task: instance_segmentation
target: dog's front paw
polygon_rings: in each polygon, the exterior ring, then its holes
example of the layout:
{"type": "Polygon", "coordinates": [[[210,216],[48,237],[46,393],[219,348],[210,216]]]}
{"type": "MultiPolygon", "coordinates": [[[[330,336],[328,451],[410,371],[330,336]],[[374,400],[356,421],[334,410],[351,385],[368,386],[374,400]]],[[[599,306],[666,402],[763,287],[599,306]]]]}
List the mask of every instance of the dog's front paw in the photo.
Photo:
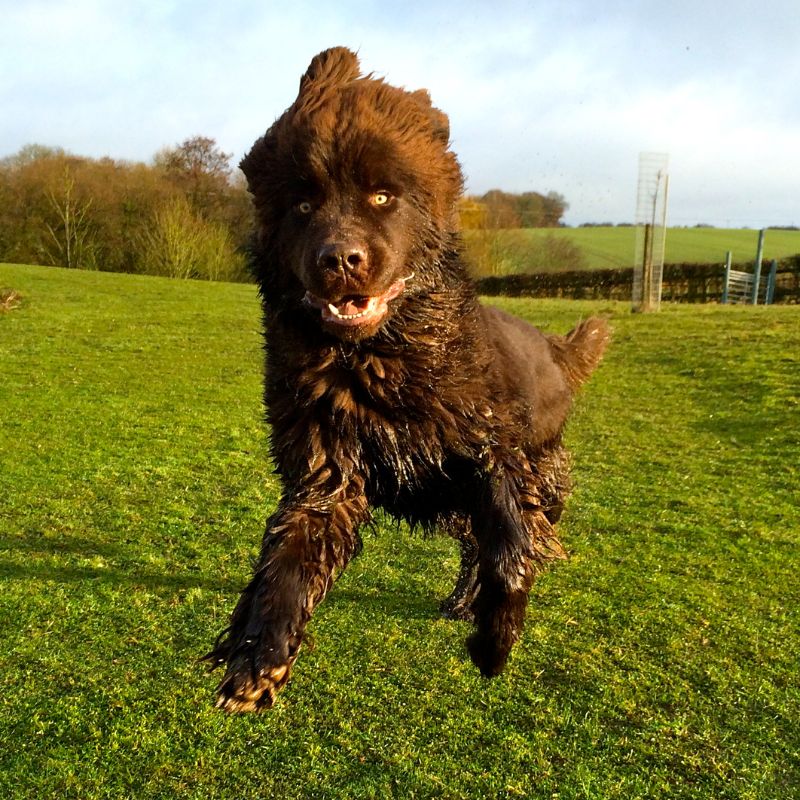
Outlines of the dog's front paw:
{"type": "Polygon", "coordinates": [[[288,683],[300,644],[300,637],[291,637],[281,642],[264,632],[260,635],[244,636],[238,635],[228,628],[219,638],[213,650],[202,658],[211,664],[211,671],[226,664],[226,673],[216,689],[217,695],[216,707],[231,713],[256,712],[273,706],[278,692],[288,683]]]}
{"type": "Polygon", "coordinates": [[[246,655],[233,658],[228,664],[226,674],[217,688],[217,696],[216,707],[230,713],[257,712],[273,706],[278,693],[288,681],[291,673],[291,663],[270,667],[265,667],[257,670],[251,657],[246,655]]]}

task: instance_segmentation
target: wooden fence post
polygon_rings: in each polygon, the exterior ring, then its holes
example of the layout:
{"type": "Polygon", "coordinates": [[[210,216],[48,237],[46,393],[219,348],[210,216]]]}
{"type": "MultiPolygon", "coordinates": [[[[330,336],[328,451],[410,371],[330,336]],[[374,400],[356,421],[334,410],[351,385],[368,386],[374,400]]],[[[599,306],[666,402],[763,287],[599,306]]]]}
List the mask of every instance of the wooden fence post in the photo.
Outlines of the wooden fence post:
{"type": "Polygon", "coordinates": [[[758,297],[761,274],[765,229],[761,229],[759,232],[756,257],[751,300],[753,305],[758,305],[758,297]]]}
{"type": "Polygon", "coordinates": [[[766,290],[765,304],[769,305],[773,303],[776,281],[778,261],[774,258],[771,263],[771,267],[769,272],[766,290]]]}
{"type": "Polygon", "coordinates": [[[641,311],[647,311],[651,310],[652,275],[652,248],[653,226],[650,224],[645,224],[644,236],[642,284],[642,298],[641,311]]]}
{"type": "Polygon", "coordinates": [[[727,251],[726,255],[724,284],[721,304],[728,304],[728,296],[730,275],[732,260],[732,251],[727,251]]]}

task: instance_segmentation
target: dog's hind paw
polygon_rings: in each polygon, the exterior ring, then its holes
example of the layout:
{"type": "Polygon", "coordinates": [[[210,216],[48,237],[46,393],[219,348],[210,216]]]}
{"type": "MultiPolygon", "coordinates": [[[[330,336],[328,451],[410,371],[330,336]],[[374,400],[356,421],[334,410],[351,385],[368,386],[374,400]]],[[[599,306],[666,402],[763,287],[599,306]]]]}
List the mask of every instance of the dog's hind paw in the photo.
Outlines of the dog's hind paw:
{"type": "Polygon", "coordinates": [[[467,640],[466,644],[471,660],[479,670],[482,676],[486,678],[494,678],[502,672],[507,662],[510,651],[510,645],[503,645],[494,638],[483,634],[479,631],[475,631],[467,640]]]}

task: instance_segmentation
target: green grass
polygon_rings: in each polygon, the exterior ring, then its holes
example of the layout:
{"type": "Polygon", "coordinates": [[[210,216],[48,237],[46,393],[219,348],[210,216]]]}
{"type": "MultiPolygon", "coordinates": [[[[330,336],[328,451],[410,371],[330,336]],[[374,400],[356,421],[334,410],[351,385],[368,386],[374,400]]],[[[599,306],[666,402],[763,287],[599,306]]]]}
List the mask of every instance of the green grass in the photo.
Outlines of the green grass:
{"type": "MultiPolygon", "coordinates": [[[[702,228],[669,228],[667,232],[665,263],[724,263],[726,251],[732,250],[734,262],[754,262],[757,246],[758,230],[702,228]]],[[[631,227],[592,227],[586,228],[536,229],[525,231],[531,237],[542,237],[550,235],[569,240],[581,248],[585,256],[587,267],[593,269],[628,267],[633,265],[634,258],[636,229],[631,227]]],[[[765,236],[764,258],[770,260],[800,253],[800,231],[768,230],[765,236]]]]}
{"type": "Polygon", "coordinates": [[[568,433],[577,485],[560,529],[573,558],[544,575],[533,588],[525,635],[503,676],[489,683],[480,678],[464,654],[467,626],[437,619],[436,602],[450,587],[458,562],[449,540],[421,540],[383,520],[310,624],[316,647],[303,650],[292,681],[274,710],[259,716],[229,717],[211,709],[214,679],[196,662],[227,619],[279,490],[269,465],[261,410],[259,315],[254,287],[0,265],[0,286],[20,291],[23,305],[0,315],[0,798],[88,798],[764,798],[800,798],[800,590],[797,578],[800,537],[799,485],[800,307],[667,307],[658,315],[631,315],[626,304],[509,300],[501,305],[551,330],[566,331],[579,317],[596,312],[611,315],[616,337],[607,359],[581,396],[568,433]]]}

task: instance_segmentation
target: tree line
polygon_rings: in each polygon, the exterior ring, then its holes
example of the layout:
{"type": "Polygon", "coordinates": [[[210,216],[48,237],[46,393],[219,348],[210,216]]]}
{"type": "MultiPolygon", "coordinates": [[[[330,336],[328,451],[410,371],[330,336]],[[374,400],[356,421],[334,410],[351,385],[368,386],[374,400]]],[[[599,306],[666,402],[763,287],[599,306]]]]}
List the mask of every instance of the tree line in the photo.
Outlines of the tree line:
{"type": "Polygon", "coordinates": [[[221,151],[213,139],[196,136],[156,154],[150,164],[75,156],[59,148],[30,145],[0,161],[0,261],[218,280],[239,280],[247,277],[243,249],[252,226],[251,205],[243,180],[230,167],[230,155],[221,151]]]}
{"type": "Polygon", "coordinates": [[[468,196],[461,201],[459,210],[463,229],[474,229],[503,230],[523,228],[553,228],[562,226],[562,218],[569,206],[563,196],[555,192],[544,194],[532,191],[514,194],[497,189],[493,189],[480,196],[468,196]]]}
{"type": "MultiPolygon", "coordinates": [[[[245,251],[253,226],[251,205],[242,174],[231,166],[231,154],[223,152],[212,138],[196,136],[156,154],[150,163],[134,163],[105,157],[97,159],[73,155],[60,148],[30,145],[0,161],[0,261],[218,280],[247,280],[245,251]]],[[[557,227],[567,206],[562,195],[531,192],[513,194],[496,190],[462,200],[459,209],[463,228],[490,232],[500,228],[557,227]]]]}

